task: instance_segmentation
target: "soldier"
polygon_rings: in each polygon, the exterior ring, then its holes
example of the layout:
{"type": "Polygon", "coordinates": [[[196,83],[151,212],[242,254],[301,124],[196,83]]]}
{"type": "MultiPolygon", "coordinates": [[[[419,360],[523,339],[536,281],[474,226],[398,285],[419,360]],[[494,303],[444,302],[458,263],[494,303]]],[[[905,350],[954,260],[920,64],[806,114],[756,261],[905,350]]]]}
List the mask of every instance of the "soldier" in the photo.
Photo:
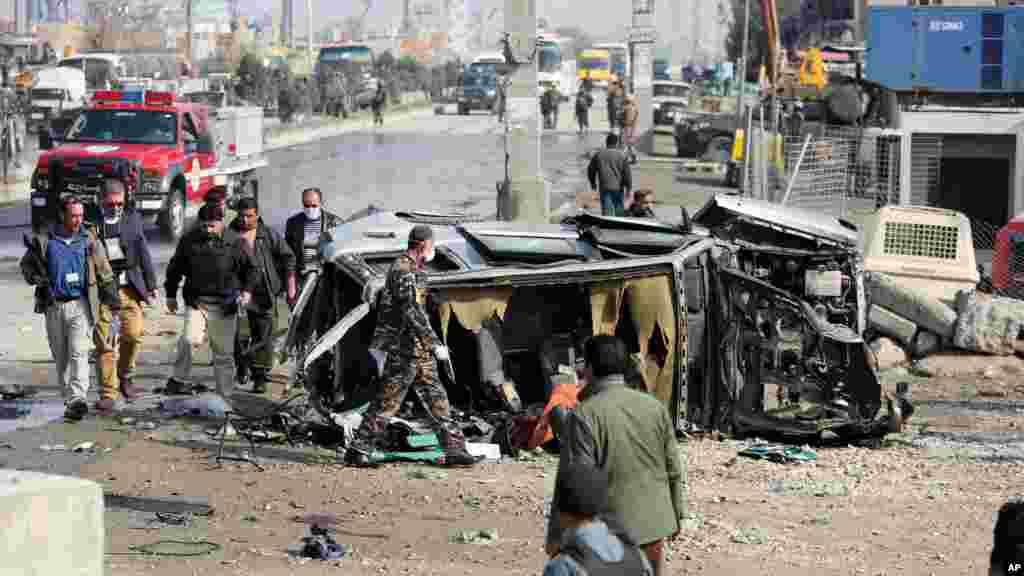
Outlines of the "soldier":
{"type": "Polygon", "coordinates": [[[432,425],[445,451],[444,464],[450,466],[470,466],[480,461],[466,451],[465,438],[451,418],[449,401],[438,375],[435,360],[449,361],[449,353],[432,328],[424,306],[425,289],[419,277],[424,263],[434,258],[433,232],[429,226],[417,225],[410,232],[407,252],[398,258],[389,270],[383,294],[378,326],[370,352],[378,363],[378,371],[384,368],[377,396],[370,406],[346,455],[346,461],[356,465],[372,464],[372,454],[379,448],[377,442],[385,433],[388,419],[397,414],[408,391],[411,387],[427,407],[432,417],[432,425]]]}

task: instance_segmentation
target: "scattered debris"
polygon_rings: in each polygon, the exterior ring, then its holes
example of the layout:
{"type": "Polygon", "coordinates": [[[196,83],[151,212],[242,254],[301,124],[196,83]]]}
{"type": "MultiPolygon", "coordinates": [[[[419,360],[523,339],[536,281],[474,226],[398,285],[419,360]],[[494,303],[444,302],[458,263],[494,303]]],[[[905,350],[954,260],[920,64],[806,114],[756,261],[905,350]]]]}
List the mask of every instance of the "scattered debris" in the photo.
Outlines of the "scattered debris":
{"type": "Polygon", "coordinates": [[[490,460],[497,461],[501,459],[501,451],[498,444],[484,443],[470,443],[466,442],[466,449],[472,456],[483,456],[485,459],[490,460]]]}
{"type": "Polygon", "coordinates": [[[828,496],[846,496],[850,493],[846,483],[839,481],[819,481],[809,480],[805,481],[791,480],[773,480],[769,482],[768,492],[775,495],[791,495],[825,497],[828,496]]]}
{"type": "Polygon", "coordinates": [[[310,535],[303,538],[303,547],[301,553],[302,557],[323,560],[337,560],[343,558],[348,552],[348,548],[343,545],[336,542],[331,535],[331,530],[313,524],[310,528],[310,535]]]}
{"type": "Polygon", "coordinates": [[[192,397],[169,398],[160,403],[159,407],[164,417],[174,417],[187,416],[205,418],[224,419],[231,409],[224,399],[220,395],[207,393],[192,397]]]}
{"type": "Polygon", "coordinates": [[[495,543],[498,539],[498,531],[495,529],[485,529],[481,530],[476,530],[460,531],[452,536],[451,540],[453,543],[468,544],[488,544],[495,543]]]}
{"type": "Polygon", "coordinates": [[[731,539],[734,543],[758,545],[764,544],[767,542],[767,538],[760,529],[755,527],[739,529],[732,535],[731,539]]]}
{"type": "Polygon", "coordinates": [[[211,516],[215,510],[202,499],[176,497],[172,498],[137,497],[111,494],[105,494],[104,503],[106,508],[119,508],[146,512],[180,514],[188,513],[197,516],[211,516]]]}
{"type": "Polygon", "coordinates": [[[762,460],[768,460],[777,463],[803,463],[817,461],[816,453],[806,446],[801,448],[776,444],[756,444],[739,451],[737,455],[762,460]]]}
{"type": "Polygon", "coordinates": [[[406,475],[407,478],[412,479],[434,480],[439,481],[447,480],[448,476],[446,472],[439,470],[434,470],[423,468],[418,468],[409,471],[406,475]]]}

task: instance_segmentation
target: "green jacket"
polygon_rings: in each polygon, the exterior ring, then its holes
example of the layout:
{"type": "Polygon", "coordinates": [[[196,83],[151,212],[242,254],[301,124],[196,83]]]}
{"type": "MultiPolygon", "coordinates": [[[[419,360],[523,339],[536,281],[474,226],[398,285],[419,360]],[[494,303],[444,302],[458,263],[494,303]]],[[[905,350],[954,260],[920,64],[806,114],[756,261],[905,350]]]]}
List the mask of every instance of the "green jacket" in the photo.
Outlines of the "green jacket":
{"type": "MultiPolygon", "coordinates": [[[[627,388],[623,375],[613,375],[593,383],[590,397],[582,400],[568,417],[561,443],[560,466],[575,461],[589,464],[607,471],[609,475],[609,499],[607,513],[619,519],[627,532],[638,545],[645,545],[670,536],[678,530],[685,511],[685,481],[673,425],[665,407],[652,395],[627,388]]],[[[557,491],[552,503],[546,540],[547,544],[558,544],[561,539],[557,491]]]]}

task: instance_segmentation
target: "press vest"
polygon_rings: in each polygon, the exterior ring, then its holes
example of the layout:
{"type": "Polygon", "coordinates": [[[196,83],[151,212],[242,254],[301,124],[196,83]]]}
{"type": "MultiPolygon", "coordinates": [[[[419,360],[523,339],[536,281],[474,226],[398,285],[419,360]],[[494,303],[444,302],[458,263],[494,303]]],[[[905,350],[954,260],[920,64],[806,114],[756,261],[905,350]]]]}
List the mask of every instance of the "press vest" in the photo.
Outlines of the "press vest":
{"type": "Polygon", "coordinates": [[[86,249],[87,243],[85,235],[81,231],[78,235],[68,238],[52,235],[47,242],[46,251],[47,268],[49,283],[49,289],[51,298],[62,301],[76,300],[83,296],[86,283],[86,249]]]}

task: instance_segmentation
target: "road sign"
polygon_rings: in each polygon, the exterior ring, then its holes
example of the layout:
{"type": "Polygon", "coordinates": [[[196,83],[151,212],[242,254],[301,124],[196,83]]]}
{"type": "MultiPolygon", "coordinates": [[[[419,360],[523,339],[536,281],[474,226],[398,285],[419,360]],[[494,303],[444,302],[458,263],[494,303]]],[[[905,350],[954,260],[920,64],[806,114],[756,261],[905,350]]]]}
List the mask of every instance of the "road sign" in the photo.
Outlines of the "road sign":
{"type": "Polygon", "coordinates": [[[657,38],[657,33],[655,28],[651,27],[635,27],[630,29],[629,36],[629,42],[634,43],[655,43],[657,38]]]}

